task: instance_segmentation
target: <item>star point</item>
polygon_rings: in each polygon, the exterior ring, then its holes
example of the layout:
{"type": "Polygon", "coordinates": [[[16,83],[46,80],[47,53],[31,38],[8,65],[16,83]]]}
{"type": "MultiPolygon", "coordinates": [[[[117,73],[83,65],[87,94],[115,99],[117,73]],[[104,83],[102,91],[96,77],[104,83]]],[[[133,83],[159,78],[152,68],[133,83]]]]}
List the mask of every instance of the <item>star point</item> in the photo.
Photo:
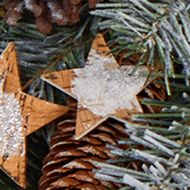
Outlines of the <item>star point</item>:
{"type": "Polygon", "coordinates": [[[33,132],[64,114],[69,109],[65,106],[54,104],[37,98],[22,92],[22,88],[20,82],[15,46],[13,43],[9,43],[7,47],[2,54],[0,58],[0,77],[1,87],[0,97],[1,103],[0,108],[0,122],[1,132],[4,131],[0,135],[0,168],[21,187],[24,188],[26,187],[26,137],[33,132]]]}

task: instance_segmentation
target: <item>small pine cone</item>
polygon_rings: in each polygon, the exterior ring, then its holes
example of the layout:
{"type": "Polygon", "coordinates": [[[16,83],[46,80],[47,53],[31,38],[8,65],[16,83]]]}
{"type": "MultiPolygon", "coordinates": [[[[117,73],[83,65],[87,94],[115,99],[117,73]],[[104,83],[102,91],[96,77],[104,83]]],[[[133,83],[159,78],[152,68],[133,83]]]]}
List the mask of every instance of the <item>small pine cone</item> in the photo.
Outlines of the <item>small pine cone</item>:
{"type": "Polygon", "coordinates": [[[106,148],[106,144],[117,146],[117,137],[120,137],[124,135],[123,128],[105,123],[101,125],[96,129],[87,135],[79,141],[74,140],[75,124],[74,120],[66,120],[58,125],[57,129],[51,141],[50,148],[50,152],[43,161],[42,176],[39,183],[39,190],[55,190],[59,189],[72,190],[87,190],[103,190],[108,188],[113,189],[119,186],[112,182],[107,182],[96,179],[92,170],[96,169],[92,162],[94,161],[103,162],[110,158],[114,159],[114,156],[110,152],[108,148],[106,148]]]}
{"type": "MultiPolygon", "coordinates": [[[[20,19],[22,15],[22,11],[23,7],[27,10],[33,13],[33,14],[36,19],[36,24],[38,28],[42,33],[46,34],[50,33],[52,28],[51,24],[55,23],[59,25],[69,25],[77,23],[80,19],[80,10],[82,6],[83,2],[82,0],[45,0],[4,0],[4,7],[7,11],[6,16],[7,23],[10,25],[16,25],[17,23],[20,19]]],[[[95,6],[97,2],[96,0],[89,0],[89,8],[95,8],[95,6]]]]}

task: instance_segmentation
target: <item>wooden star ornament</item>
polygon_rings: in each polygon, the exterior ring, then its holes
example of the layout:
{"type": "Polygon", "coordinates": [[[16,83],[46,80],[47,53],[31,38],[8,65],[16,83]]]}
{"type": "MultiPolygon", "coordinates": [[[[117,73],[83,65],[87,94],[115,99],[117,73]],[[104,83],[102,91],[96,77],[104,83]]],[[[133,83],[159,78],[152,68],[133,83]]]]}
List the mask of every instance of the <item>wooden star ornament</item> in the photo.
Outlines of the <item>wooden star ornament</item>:
{"type": "Polygon", "coordinates": [[[106,44],[102,35],[98,34],[93,43],[85,66],[85,68],[66,70],[48,73],[45,73],[42,77],[42,79],[52,85],[74,98],[78,101],[77,116],[75,139],[79,139],[81,138],[96,127],[101,123],[111,117],[119,120],[128,118],[130,113],[135,112],[143,112],[136,96],[144,87],[144,84],[147,78],[147,68],[143,66],[138,67],[136,70],[134,66],[119,66],[114,57],[110,54],[110,50],[106,44]]]}
{"type": "Polygon", "coordinates": [[[43,126],[54,120],[62,115],[69,110],[67,107],[51,103],[34,97],[22,92],[22,88],[20,82],[16,54],[15,47],[13,43],[9,43],[7,47],[1,56],[0,61],[0,82],[1,86],[0,97],[0,126],[1,130],[0,137],[0,168],[16,182],[20,186],[24,188],[26,187],[26,137],[43,126]]]}

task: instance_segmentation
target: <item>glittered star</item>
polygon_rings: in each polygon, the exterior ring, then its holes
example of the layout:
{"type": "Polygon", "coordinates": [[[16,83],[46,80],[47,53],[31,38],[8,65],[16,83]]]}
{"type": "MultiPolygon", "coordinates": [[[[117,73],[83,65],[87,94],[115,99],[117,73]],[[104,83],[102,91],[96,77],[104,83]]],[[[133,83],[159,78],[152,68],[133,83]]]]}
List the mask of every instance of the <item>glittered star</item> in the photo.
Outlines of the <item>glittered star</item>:
{"type": "Polygon", "coordinates": [[[72,97],[78,101],[75,139],[79,139],[81,138],[95,128],[101,123],[111,117],[118,120],[128,118],[132,112],[143,112],[136,95],[144,88],[144,84],[147,78],[147,68],[143,66],[138,67],[136,70],[134,66],[119,66],[107,46],[102,35],[98,34],[92,45],[85,67],[80,69],[73,69],[47,73],[42,76],[42,79],[72,97]]]}
{"type": "Polygon", "coordinates": [[[54,120],[62,115],[69,110],[67,107],[51,103],[34,97],[22,92],[22,88],[20,83],[15,47],[13,43],[9,43],[9,44],[5,50],[2,54],[0,60],[0,82],[1,86],[0,93],[0,154],[0,165],[1,169],[15,181],[18,185],[22,187],[26,187],[26,137],[43,126],[54,120]]]}

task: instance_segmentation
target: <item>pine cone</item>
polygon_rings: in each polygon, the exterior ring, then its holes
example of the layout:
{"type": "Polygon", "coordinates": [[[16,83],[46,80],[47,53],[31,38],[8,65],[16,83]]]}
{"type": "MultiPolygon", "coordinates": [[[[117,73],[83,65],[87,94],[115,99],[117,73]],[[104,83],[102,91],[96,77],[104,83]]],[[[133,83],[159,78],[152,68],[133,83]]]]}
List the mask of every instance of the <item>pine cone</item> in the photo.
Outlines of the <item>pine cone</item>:
{"type": "Polygon", "coordinates": [[[106,148],[106,144],[117,146],[117,137],[123,136],[124,132],[122,126],[116,126],[106,123],[103,124],[79,141],[74,140],[75,122],[72,120],[66,120],[59,124],[57,129],[52,139],[50,146],[50,151],[44,160],[43,165],[42,172],[43,174],[40,180],[39,185],[39,190],[54,190],[59,189],[72,190],[78,190],[76,189],[101,190],[109,188],[113,189],[119,186],[111,182],[101,181],[95,178],[93,171],[95,167],[92,162],[95,161],[103,162],[110,158],[114,159],[114,156],[110,153],[108,148],[106,148]]]}
{"type": "MultiPolygon", "coordinates": [[[[38,28],[42,33],[47,34],[51,32],[52,27],[52,23],[55,23],[59,25],[70,25],[74,24],[80,20],[80,10],[82,6],[83,2],[82,0],[39,0],[40,1],[34,0],[4,0],[4,7],[7,11],[6,16],[7,23],[10,25],[16,25],[19,20],[20,20],[23,10],[25,9],[33,13],[34,16],[36,21],[36,24],[38,28]]],[[[89,8],[95,8],[97,2],[96,1],[98,0],[89,0],[89,8]]]]}

